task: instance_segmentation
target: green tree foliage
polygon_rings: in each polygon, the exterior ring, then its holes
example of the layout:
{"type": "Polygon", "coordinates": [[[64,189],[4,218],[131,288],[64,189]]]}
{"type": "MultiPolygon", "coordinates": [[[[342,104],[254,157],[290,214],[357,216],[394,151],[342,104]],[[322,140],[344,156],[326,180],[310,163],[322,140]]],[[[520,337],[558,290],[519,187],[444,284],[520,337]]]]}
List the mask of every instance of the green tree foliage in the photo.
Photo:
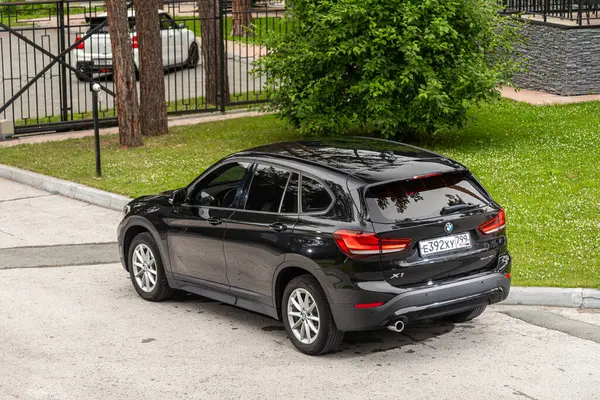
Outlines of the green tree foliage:
{"type": "Polygon", "coordinates": [[[513,73],[520,69],[518,53],[520,23],[516,19],[499,15],[493,0],[288,0],[290,32],[268,37],[269,54],[257,62],[257,72],[267,77],[267,89],[272,100],[271,107],[306,134],[319,135],[335,135],[357,129],[373,131],[384,137],[399,137],[408,132],[433,132],[464,124],[467,119],[467,110],[480,101],[491,101],[499,96],[498,86],[509,84],[513,73]]]}

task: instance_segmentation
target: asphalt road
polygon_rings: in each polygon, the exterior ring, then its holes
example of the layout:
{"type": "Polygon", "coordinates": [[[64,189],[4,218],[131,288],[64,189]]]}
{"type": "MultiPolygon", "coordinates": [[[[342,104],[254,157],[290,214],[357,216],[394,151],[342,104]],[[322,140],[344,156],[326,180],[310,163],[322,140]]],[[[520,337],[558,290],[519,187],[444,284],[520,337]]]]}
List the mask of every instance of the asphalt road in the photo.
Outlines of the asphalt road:
{"type": "MultiPolygon", "coordinates": [[[[0,104],[4,104],[49,64],[51,59],[19,38],[6,32],[0,31],[0,104]]],[[[0,114],[0,119],[31,119],[30,123],[40,118],[42,123],[48,121],[48,117],[61,115],[61,104],[60,65],[55,64],[5,112],[0,114]]],[[[230,44],[227,56],[227,62],[230,91],[233,101],[242,101],[255,100],[255,97],[248,97],[246,93],[260,90],[264,83],[263,79],[253,77],[249,72],[253,69],[252,63],[259,55],[254,46],[236,45],[230,44]]],[[[199,109],[206,108],[205,104],[200,103],[195,99],[204,96],[205,86],[204,67],[200,63],[195,69],[175,69],[165,72],[165,86],[167,101],[177,104],[178,110],[199,109]]],[[[73,72],[68,72],[66,106],[71,114],[91,113],[92,105],[89,84],[78,81],[73,72]]],[[[55,27],[33,30],[22,27],[19,32],[53,54],[59,54],[58,31],[55,27]]],[[[114,99],[106,93],[100,93],[100,108],[105,110],[114,108],[114,99]]],[[[68,32],[66,40],[69,46],[85,27],[73,27],[68,32]]],[[[100,82],[113,91],[114,85],[110,76],[99,77],[100,82]]],[[[66,59],[75,67],[75,57],[66,59]]]]}
{"type": "Polygon", "coordinates": [[[175,300],[155,304],[139,299],[122,267],[115,261],[115,227],[121,214],[68,199],[0,179],[0,355],[0,399],[107,399],[187,398],[198,399],[254,398],[433,399],[597,399],[600,386],[600,313],[570,309],[511,306],[495,306],[471,323],[457,324],[433,321],[409,325],[402,334],[382,331],[348,334],[339,352],[323,357],[308,357],[293,349],[279,321],[196,296],[179,295],[175,300]]]}

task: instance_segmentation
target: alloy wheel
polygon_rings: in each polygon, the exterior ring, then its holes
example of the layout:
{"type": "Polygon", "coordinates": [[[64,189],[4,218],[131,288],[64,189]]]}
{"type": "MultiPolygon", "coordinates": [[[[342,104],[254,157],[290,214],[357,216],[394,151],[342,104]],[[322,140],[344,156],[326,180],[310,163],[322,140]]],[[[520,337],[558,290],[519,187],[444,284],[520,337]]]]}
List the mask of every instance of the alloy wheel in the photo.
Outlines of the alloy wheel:
{"type": "Polygon", "coordinates": [[[140,289],[148,293],[153,291],[156,286],[157,278],[157,268],[155,256],[149,246],[142,243],[137,245],[133,253],[132,264],[135,280],[140,289]]]}
{"type": "Polygon", "coordinates": [[[291,293],[288,300],[287,312],[289,324],[293,333],[297,340],[304,344],[312,344],[318,337],[320,325],[319,310],[317,305],[312,295],[306,289],[298,288],[291,293]]]}

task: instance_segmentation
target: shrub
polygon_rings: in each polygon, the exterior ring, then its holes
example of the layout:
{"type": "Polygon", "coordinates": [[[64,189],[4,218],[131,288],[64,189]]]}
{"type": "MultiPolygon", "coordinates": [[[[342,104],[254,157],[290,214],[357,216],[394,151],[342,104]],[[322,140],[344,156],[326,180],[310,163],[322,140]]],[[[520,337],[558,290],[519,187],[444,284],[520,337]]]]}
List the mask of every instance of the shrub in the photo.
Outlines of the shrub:
{"type": "Polygon", "coordinates": [[[267,91],[272,101],[270,107],[306,134],[319,135],[341,134],[356,129],[374,131],[385,137],[397,137],[408,132],[432,132],[465,124],[467,110],[480,101],[489,101],[499,96],[498,85],[509,84],[512,74],[521,68],[515,48],[520,41],[518,19],[500,16],[493,0],[288,0],[288,21],[295,29],[268,38],[269,53],[257,62],[257,72],[267,77],[267,91]]]}

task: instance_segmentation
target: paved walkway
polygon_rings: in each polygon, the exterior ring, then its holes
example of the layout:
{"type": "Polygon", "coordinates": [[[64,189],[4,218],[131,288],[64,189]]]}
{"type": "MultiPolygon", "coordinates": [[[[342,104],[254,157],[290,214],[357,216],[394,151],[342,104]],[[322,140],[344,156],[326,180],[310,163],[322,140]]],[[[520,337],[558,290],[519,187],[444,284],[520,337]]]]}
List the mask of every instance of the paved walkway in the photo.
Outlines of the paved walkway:
{"type": "Polygon", "coordinates": [[[600,95],[565,96],[563,96],[542,92],[523,89],[517,91],[514,89],[509,87],[505,87],[501,89],[502,96],[506,98],[521,102],[525,102],[534,105],[565,104],[579,103],[583,102],[596,101],[600,101],[600,95]]]}

